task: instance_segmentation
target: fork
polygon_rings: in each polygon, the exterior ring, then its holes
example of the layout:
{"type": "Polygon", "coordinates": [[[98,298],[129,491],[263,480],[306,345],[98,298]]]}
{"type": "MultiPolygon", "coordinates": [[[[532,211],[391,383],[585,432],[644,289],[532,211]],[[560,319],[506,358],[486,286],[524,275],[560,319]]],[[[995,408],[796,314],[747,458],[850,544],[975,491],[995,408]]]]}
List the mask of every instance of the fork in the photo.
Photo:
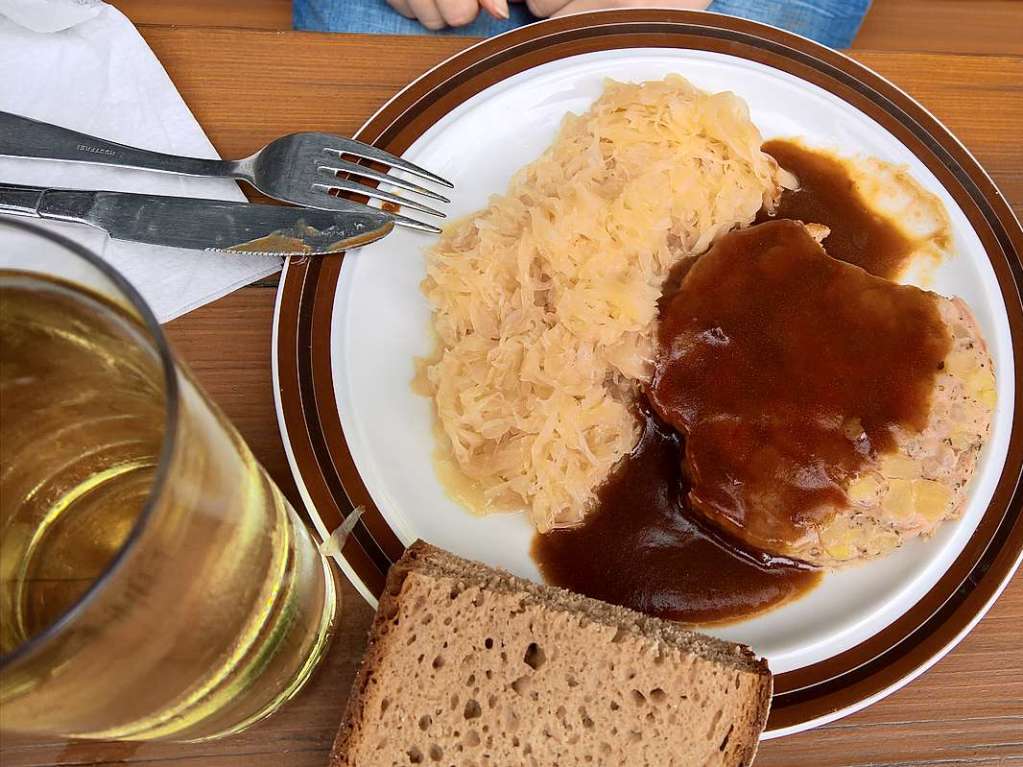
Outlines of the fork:
{"type": "Polygon", "coordinates": [[[216,160],[178,156],[131,147],[0,110],[0,155],[102,164],[195,176],[230,178],[243,180],[268,197],[297,205],[335,211],[364,211],[367,206],[337,195],[341,193],[352,193],[379,200],[396,225],[434,233],[441,232],[438,227],[392,210],[396,206],[432,216],[445,217],[444,213],[419,201],[356,181],[351,176],[383,184],[442,203],[451,202],[448,198],[427,187],[349,160],[345,156],[368,160],[440,186],[454,188],[450,182],[416,165],[370,145],[351,139],[319,132],[295,133],[276,139],[251,156],[240,160],[216,160]]]}

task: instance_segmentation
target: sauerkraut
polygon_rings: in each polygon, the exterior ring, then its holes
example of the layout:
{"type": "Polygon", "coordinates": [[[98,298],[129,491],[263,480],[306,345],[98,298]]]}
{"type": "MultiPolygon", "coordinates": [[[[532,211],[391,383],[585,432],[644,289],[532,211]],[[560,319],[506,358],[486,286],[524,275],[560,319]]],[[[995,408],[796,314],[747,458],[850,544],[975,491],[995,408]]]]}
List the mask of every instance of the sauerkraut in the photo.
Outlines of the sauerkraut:
{"type": "Polygon", "coordinates": [[[435,357],[422,362],[421,379],[434,402],[445,445],[457,467],[478,490],[479,512],[525,509],[539,531],[579,524],[615,463],[632,449],[640,434],[632,403],[638,386],[651,374],[658,297],[665,277],[678,259],[703,252],[719,234],[751,222],[760,208],[777,204],[784,173],[761,149],[762,138],[743,101],[731,93],[706,94],[677,75],[633,85],[608,80],[602,95],[585,115],[567,115],[551,148],[515,175],[505,194],[492,196],[486,208],[449,225],[427,255],[427,275],[422,288],[431,305],[438,346],[435,357]]]}

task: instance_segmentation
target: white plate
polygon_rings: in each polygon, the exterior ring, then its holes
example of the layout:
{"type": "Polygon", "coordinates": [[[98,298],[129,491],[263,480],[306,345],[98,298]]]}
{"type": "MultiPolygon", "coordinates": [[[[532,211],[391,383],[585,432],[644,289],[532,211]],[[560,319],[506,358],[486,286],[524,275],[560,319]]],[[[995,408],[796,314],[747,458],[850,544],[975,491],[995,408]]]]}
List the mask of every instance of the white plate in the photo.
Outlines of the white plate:
{"type": "MultiPolygon", "coordinates": [[[[482,207],[490,194],[504,191],[513,173],[548,148],[565,114],[584,112],[601,92],[604,78],[638,82],[677,72],[707,91],[731,90],[744,99],[764,137],[801,137],[811,146],[839,148],[846,155],[861,154],[908,166],[916,180],[943,200],[953,223],[956,257],[941,265],[926,288],[963,298],[974,311],[989,346],[997,375],[998,401],[991,438],[980,460],[962,521],[942,526],[932,539],[914,542],[889,557],[826,575],[820,586],[801,599],[749,621],[708,629],[709,633],[748,644],[767,658],[776,674],[808,665],[853,647],[902,614],[934,585],[964,546],[988,504],[1005,460],[1014,403],[1011,337],[997,280],[977,235],[943,187],[906,147],[871,119],[829,93],[762,64],[711,52],[655,49],[636,49],[588,54],[552,62],[512,77],[465,102],[426,132],[402,156],[455,182],[450,214],[457,217],[482,207]]],[[[433,469],[434,437],[430,402],[410,390],[415,358],[431,354],[430,311],[418,285],[425,276],[424,252],[432,237],[402,230],[345,258],[334,312],[331,357],[340,417],[356,466],[383,515],[405,544],[422,538],[464,556],[499,565],[533,580],[542,580],[528,552],[533,531],[524,515],[472,516],[446,494],[433,469]]]]}

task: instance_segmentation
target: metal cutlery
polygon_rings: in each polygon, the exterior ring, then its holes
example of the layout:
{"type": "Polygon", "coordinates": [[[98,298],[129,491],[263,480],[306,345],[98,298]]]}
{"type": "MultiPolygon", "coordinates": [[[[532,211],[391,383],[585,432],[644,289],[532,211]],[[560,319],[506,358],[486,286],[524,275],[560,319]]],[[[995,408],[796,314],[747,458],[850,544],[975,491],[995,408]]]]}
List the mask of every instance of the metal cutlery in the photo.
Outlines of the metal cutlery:
{"type": "Polygon", "coordinates": [[[87,224],[105,230],[113,238],[150,244],[194,249],[278,255],[322,255],[340,252],[375,241],[391,231],[395,222],[387,212],[345,200],[338,200],[348,206],[337,210],[328,210],[104,191],[81,191],[0,184],[0,213],[87,224]]]}
{"type": "MultiPolygon", "coordinates": [[[[383,184],[440,203],[450,202],[445,196],[419,183],[351,161],[345,157],[364,159],[442,187],[454,187],[450,182],[418,166],[370,145],[351,139],[318,132],[295,133],[277,139],[249,157],[239,160],[215,160],[177,156],[135,148],[6,112],[0,111],[0,155],[102,164],[196,176],[232,178],[244,181],[271,198],[298,205],[327,210],[349,211],[353,202],[337,195],[352,193],[427,215],[445,217],[443,212],[422,202],[353,179],[383,184]]],[[[388,209],[396,225],[436,233],[439,227],[388,209]]]]}

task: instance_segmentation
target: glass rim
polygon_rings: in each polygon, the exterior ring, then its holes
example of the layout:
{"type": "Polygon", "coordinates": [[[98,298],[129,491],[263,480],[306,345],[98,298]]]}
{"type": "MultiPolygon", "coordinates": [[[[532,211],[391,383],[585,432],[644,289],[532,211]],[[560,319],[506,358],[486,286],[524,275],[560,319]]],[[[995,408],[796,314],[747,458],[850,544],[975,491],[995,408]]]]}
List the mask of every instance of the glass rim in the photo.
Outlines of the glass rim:
{"type": "Polygon", "coordinates": [[[157,319],[142,296],[120,272],[86,247],[60,234],[30,223],[1,217],[0,226],[9,226],[49,240],[90,264],[109,280],[138,314],[146,330],[150,333],[163,369],[165,397],[165,425],[156,471],[145,502],[129,533],[114,555],[83,593],[48,626],[0,657],[0,670],[22,660],[57,636],[98,597],[106,584],[123,563],[146,529],[167,481],[169,467],[178,438],[180,406],[180,390],[175,361],[166,337],[157,319]]]}

